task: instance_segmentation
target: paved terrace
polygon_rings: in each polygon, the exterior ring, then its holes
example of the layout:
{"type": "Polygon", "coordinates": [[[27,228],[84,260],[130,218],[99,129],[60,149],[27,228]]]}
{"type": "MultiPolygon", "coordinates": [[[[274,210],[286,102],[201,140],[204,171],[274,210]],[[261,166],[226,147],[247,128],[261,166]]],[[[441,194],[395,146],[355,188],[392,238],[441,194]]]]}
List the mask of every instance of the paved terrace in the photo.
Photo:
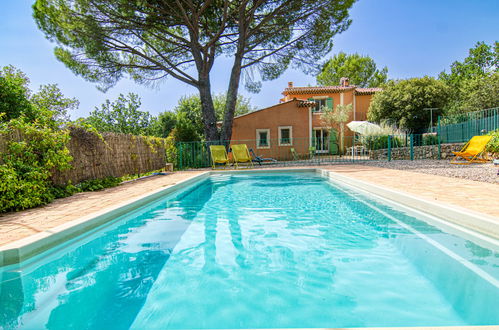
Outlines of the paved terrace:
{"type": "MultiPolygon", "coordinates": [[[[157,176],[123,184],[117,187],[106,189],[102,191],[79,193],[70,197],[56,200],[48,205],[28,210],[0,215],[0,246],[50,229],[83,216],[87,216],[93,213],[97,213],[116,204],[131,200],[161,188],[173,185],[178,182],[206,171],[191,171],[175,172],[166,176],[157,176]]],[[[406,171],[358,165],[334,165],[319,167],[347,176],[382,186],[412,194],[424,199],[455,205],[497,217],[499,217],[499,185],[494,184],[406,171]]]]}

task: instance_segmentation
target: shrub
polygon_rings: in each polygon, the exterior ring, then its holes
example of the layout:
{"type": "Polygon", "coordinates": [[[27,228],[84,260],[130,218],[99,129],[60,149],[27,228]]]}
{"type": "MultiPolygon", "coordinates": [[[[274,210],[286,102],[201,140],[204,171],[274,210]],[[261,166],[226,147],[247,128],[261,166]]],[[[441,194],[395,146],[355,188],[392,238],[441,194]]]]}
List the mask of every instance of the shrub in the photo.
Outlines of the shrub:
{"type": "Polygon", "coordinates": [[[68,197],[81,191],[78,188],[71,184],[71,181],[69,184],[65,185],[54,185],[49,188],[50,192],[53,196],[55,199],[60,198],[68,197]]]}
{"type": "Polygon", "coordinates": [[[364,145],[370,150],[374,150],[383,149],[387,148],[388,144],[388,136],[364,136],[362,140],[363,145],[364,145]]]}
{"type": "Polygon", "coordinates": [[[367,132],[360,136],[359,140],[364,146],[370,150],[384,149],[388,148],[388,136],[392,136],[391,141],[391,147],[399,147],[403,146],[402,140],[399,136],[404,135],[404,132],[393,126],[389,125],[385,123],[381,123],[379,129],[372,130],[367,132]]]}
{"type": "Polygon", "coordinates": [[[488,135],[489,135],[493,136],[492,140],[488,143],[486,151],[493,153],[499,153],[499,129],[496,129],[496,130],[488,132],[487,136],[488,135]]]}
{"type": "Polygon", "coordinates": [[[172,163],[173,163],[176,168],[178,165],[178,150],[176,144],[175,138],[173,134],[170,134],[165,140],[164,144],[165,146],[166,158],[167,162],[172,163]]]}
{"type": "Polygon", "coordinates": [[[39,126],[37,122],[31,123],[26,121],[23,117],[0,124],[0,135],[6,140],[5,149],[0,154],[0,212],[20,210],[45,204],[56,198],[51,188],[50,175],[53,170],[63,170],[69,168],[69,163],[72,159],[66,146],[69,139],[69,134],[67,130],[55,130],[49,127],[39,126]]]}
{"type": "Polygon", "coordinates": [[[423,145],[434,145],[438,144],[438,136],[435,134],[424,134],[423,137],[423,145]]]}
{"type": "Polygon", "coordinates": [[[66,185],[58,185],[49,187],[50,192],[54,198],[61,198],[68,197],[76,193],[88,191],[94,191],[101,190],[107,188],[116,186],[123,181],[122,178],[110,177],[100,179],[93,179],[84,181],[74,185],[71,182],[66,185]]]}
{"type": "MultiPolygon", "coordinates": [[[[368,135],[363,137],[362,137],[361,141],[364,146],[370,150],[373,150],[384,149],[388,148],[388,135],[368,135]]],[[[391,139],[391,148],[401,147],[403,146],[403,142],[401,138],[397,136],[392,136],[391,139]]]]}
{"type": "Polygon", "coordinates": [[[122,178],[111,177],[107,177],[102,179],[97,179],[87,180],[79,183],[75,185],[76,189],[80,192],[87,191],[95,191],[100,190],[111,187],[114,187],[118,185],[122,182],[122,178]]]}

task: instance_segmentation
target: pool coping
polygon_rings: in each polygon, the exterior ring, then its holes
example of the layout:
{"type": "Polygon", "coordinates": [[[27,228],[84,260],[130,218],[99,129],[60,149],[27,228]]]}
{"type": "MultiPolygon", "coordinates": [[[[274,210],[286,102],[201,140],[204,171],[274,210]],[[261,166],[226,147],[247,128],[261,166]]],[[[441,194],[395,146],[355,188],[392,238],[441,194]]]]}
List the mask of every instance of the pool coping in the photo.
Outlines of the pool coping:
{"type": "MultiPolygon", "coordinates": [[[[423,330],[458,330],[462,329],[471,330],[497,330],[499,326],[495,325],[482,325],[480,326],[427,326],[403,327],[358,327],[350,328],[346,327],[326,328],[289,328],[257,329],[260,330],[416,330],[414,329],[423,330]]],[[[238,330],[236,329],[227,329],[230,330],[238,330]]],[[[245,330],[251,330],[250,328],[245,330]]]]}
{"type": "Polygon", "coordinates": [[[315,168],[291,168],[250,170],[246,169],[218,171],[208,171],[180,181],[167,187],[161,187],[151,192],[76,219],[55,227],[4,245],[0,247],[0,267],[21,263],[54,247],[86,233],[99,226],[103,225],[124,214],[212,175],[227,174],[243,174],[256,173],[301,172],[315,173],[334,182],[345,185],[355,190],[363,191],[442,219],[450,223],[455,224],[495,239],[499,239],[499,218],[455,206],[451,206],[441,202],[432,202],[407,193],[349,177],[330,170],[331,169],[315,168]]]}

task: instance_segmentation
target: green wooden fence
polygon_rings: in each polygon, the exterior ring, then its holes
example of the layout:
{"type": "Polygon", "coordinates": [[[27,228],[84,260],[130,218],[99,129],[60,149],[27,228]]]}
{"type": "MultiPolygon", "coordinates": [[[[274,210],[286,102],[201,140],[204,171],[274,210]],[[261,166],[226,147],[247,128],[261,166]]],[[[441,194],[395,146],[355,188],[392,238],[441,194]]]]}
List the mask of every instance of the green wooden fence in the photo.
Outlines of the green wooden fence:
{"type": "Polygon", "coordinates": [[[478,135],[482,135],[494,130],[499,129],[499,108],[494,108],[490,109],[487,109],[480,111],[450,116],[439,117],[438,121],[437,132],[442,143],[451,143],[466,142],[472,137],[478,135]]]}

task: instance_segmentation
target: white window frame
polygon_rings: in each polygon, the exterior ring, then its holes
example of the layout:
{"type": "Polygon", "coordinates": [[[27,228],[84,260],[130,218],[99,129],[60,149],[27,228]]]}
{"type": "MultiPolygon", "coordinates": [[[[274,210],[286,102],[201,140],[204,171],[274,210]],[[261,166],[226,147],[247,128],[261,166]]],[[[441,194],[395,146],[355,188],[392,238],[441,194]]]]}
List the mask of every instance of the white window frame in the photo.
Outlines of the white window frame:
{"type": "Polygon", "coordinates": [[[281,146],[292,146],[293,144],[293,133],[292,126],[279,126],[278,129],[278,145],[281,146]],[[289,143],[281,143],[281,136],[282,138],[281,131],[283,129],[289,129],[289,143]]]}
{"type": "MultiPolygon", "coordinates": [[[[328,131],[328,139],[330,138],[329,134],[330,134],[329,128],[320,126],[318,127],[313,127],[312,132],[314,134],[313,138],[314,140],[315,136],[314,131],[319,130],[324,131],[328,131]]],[[[320,154],[321,153],[328,153],[330,149],[329,142],[328,143],[328,150],[316,150],[316,152],[320,154]]],[[[310,145],[311,147],[315,147],[316,146],[311,143],[310,145]]],[[[323,132],[321,135],[323,136],[323,132]]]]}
{"type": "Polygon", "coordinates": [[[270,129],[256,129],[256,148],[259,149],[270,149],[270,143],[271,145],[270,136],[270,129]],[[268,145],[266,146],[261,146],[260,143],[260,133],[262,132],[266,132],[267,134],[267,139],[268,145]]]}

